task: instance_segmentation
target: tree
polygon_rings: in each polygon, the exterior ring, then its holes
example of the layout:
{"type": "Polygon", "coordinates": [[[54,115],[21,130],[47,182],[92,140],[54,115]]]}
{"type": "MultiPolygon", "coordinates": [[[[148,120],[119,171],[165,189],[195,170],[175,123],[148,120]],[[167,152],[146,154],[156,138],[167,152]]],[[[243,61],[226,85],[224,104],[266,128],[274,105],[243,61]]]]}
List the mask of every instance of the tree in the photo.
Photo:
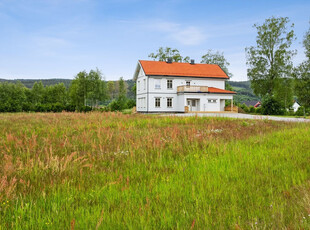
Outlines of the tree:
{"type": "Polygon", "coordinates": [[[108,81],[107,86],[108,94],[110,99],[114,99],[115,97],[115,83],[112,81],[108,81]]]}
{"type": "Polygon", "coordinates": [[[0,83],[0,112],[21,112],[22,110],[22,106],[26,99],[25,93],[25,88],[23,84],[19,82],[15,84],[11,83],[0,83]]]}
{"type": "Polygon", "coordinates": [[[127,90],[127,86],[125,82],[122,77],[121,77],[118,82],[118,95],[116,101],[115,99],[109,104],[111,111],[120,111],[127,108],[127,101],[128,101],[126,96],[127,90]]]}
{"type": "Polygon", "coordinates": [[[309,28],[304,37],[303,45],[304,45],[306,57],[307,59],[303,62],[296,68],[294,72],[295,86],[295,93],[298,98],[298,101],[306,108],[310,108],[310,28],[309,28]]]}
{"type": "Polygon", "coordinates": [[[280,103],[280,102],[275,99],[274,96],[270,96],[268,93],[264,98],[262,102],[262,114],[267,115],[283,115],[284,113],[284,108],[280,103]]]}
{"type": "Polygon", "coordinates": [[[214,52],[210,49],[211,50],[208,50],[207,54],[203,55],[202,58],[201,63],[210,64],[215,64],[219,65],[226,74],[230,77],[234,76],[228,70],[228,66],[231,64],[225,59],[223,51],[221,54],[219,51],[214,52]]]}
{"type": "Polygon", "coordinates": [[[103,90],[105,90],[105,89],[102,84],[102,74],[97,68],[96,71],[92,70],[91,70],[87,76],[88,86],[87,98],[90,102],[90,105],[93,106],[98,106],[99,101],[102,99],[103,90]]]}
{"type": "Polygon", "coordinates": [[[308,58],[308,61],[310,61],[310,27],[309,29],[306,33],[304,37],[303,43],[305,50],[306,57],[308,58]]]}
{"type": "Polygon", "coordinates": [[[295,55],[296,51],[289,49],[292,43],[295,39],[295,36],[293,28],[294,24],[288,25],[290,20],[286,17],[274,18],[276,17],[272,17],[265,20],[264,24],[260,25],[254,25],[258,32],[256,39],[257,47],[253,46],[246,48],[248,71],[248,77],[251,82],[251,86],[255,94],[262,97],[268,93],[272,96],[276,95],[276,99],[281,101],[284,105],[284,101],[292,101],[292,97],[278,98],[279,96],[284,94],[276,93],[283,89],[284,83],[287,89],[292,88],[291,81],[284,80],[291,78],[293,69],[292,58],[295,55]]]}
{"type": "Polygon", "coordinates": [[[78,73],[72,82],[70,87],[69,89],[69,93],[71,101],[71,105],[72,104],[79,110],[84,106],[86,106],[87,95],[88,85],[87,79],[87,75],[86,71],[83,71],[78,73]]]}
{"type": "Polygon", "coordinates": [[[43,101],[44,97],[43,99],[45,93],[45,89],[43,84],[41,80],[40,82],[35,82],[32,88],[32,92],[34,103],[34,104],[43,103],[43,101]]]}
{"type": "Polygon", "coordinates": [[[166,61],[169,59],[167,58],[172,58],[172,61],[175,62],[188,62],[190,61],[190,57],[187,56],[184,58],[181,56],[178,49],[173,49],[169,47],[163,48],[164,47],[160,47],[157,51],[157,53],[152,53],[147,56],[154,59],[152,60],[162,61],[166,61]]]}

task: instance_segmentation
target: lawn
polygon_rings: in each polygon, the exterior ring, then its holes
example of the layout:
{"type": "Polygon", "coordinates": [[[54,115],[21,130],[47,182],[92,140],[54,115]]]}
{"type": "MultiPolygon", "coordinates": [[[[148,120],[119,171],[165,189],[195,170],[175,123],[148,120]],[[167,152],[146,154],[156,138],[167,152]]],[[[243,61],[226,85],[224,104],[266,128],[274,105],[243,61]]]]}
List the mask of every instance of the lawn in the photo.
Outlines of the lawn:
{"type": "Polygon", "coordinates": [[[192,117],[160,117],[135,114],[109,113],[72,113],[0,114],[0,229],[172,229],[293,229],[310,229],[310,123],[285,123],[263,120],[237,120],[224,118],[192,117]]]}

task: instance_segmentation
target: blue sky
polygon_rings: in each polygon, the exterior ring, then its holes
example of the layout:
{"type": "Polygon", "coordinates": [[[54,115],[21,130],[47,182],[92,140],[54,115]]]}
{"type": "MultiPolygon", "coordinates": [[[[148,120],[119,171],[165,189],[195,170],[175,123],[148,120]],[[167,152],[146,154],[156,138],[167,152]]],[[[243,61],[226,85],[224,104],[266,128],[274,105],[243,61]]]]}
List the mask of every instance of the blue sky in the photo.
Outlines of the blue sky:
{"type": "Polygon", "coordinates": [[[293,1],[237,0],[220,0],[216,1],[200,0],[100,0],[0,0],[0,78],[17,79],[72,78],[80,71],[99,68],[107,80],[116,80],[122,76],[126,79],[132,78],[138,59],[149,59],[148,54],[157,50],[160,46],[178,48],[182,56],[189,56],[199,62],[202,55],[211,49],[223,52],[230,65],[229,69],[234,75],[231,80],[246,80],[245,47],[255,45],[256,30],[251,26],[255,23],[262,24],[266,18],[272,16],[287,16],[295,25],[295,31],[298,38],[292,47],[298,50],[298,55],[293,59],[296,65],[304,59],[304,51],[301,44],[304,34],[309,27],[310,13],[310,1],[297,0],[293,1]]]}

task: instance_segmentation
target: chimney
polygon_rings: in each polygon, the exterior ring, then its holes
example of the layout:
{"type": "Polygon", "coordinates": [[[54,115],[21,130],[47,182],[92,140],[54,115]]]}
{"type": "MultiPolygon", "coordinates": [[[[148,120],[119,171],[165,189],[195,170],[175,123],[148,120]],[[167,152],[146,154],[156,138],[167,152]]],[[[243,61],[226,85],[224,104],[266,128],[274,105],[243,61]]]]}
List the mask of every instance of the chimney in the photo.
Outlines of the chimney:
{"type": "Polygon", "coordinates": [[[169,57],[168,56],[167,63],[172,63],[172,59],[173,58],[169,57]]]}
{"type": "Polygon", "coordinates": [[[195,60],[193,59],[191,59],[190,62],[190,64],[195,64],[195,60]]]}

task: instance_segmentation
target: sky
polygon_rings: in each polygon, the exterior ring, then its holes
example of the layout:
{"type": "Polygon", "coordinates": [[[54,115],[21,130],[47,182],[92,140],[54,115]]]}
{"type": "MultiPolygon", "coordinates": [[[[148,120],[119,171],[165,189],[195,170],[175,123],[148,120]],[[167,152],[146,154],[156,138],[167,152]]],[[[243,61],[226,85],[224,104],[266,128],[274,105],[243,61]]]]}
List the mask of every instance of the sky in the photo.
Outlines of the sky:
{"type": "Polygon", "coordinates": [[[291,49],[297,49],[298,53],[294,58],[294,64],[299,64],[305,58],[302,43],[303,37],[310,25],[310,0],[233,0],[163,0],[32,0],[0,0],[0,78],[9,79],[37,79],[60,78],[73,79],[78,72],[99,68],[106,80],[116,80],[122,77],[126,79],[132,79],[138,60],[150,60],[148,55],[162,47],[178,48],[182,56],[190,56],[196,62],[200,62],[202,56],[210,50],[223,52],[225,57],[230,64],[229,71],[234,75],[230,80],[237,81],[247,80],[247,72],[245,48],[256,44],[256,30],[253,25],[262,23],[271,16],[280,17],[288,17],[293,24],[297,38],[291,49]]]}

